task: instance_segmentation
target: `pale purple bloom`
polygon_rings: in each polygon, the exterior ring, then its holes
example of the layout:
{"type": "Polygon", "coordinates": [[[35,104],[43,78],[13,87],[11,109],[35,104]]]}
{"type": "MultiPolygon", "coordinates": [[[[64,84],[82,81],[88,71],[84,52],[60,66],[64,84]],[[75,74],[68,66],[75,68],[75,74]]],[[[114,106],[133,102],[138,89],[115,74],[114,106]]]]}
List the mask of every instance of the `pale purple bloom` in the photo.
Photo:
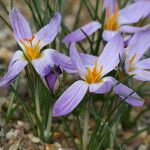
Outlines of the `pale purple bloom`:
{"type": "Polygon", "coordinates": [[[102,94],[109,92],[112,87],[115,85],[114,90],[122,99],[126,98],[125,101],[130,104],[134,106],[140,106],[144,103],[140,100],[136,100],[137,98],[140,99],[138,95],[135,93],[130,96],[127,96],[133,92],[134,91],[122,84],[117,84],[117,80],[109,76],[104,76],[108,73],[114,69],[118,64],[120,59],[119,60],[119,55],[123,55],[122,54],[124,50],[124,46],[122,37],[118,34],[109,42],[108,42],[104,49],[102,53],[99,57],[96,57],[88,55],[88,58],[84,59],[84,54],[79,54],[76,49],[75,44],[76,43],[71,43],[70,48],[70,56],[73,62],[76,66],[78,71],[78,73],[81,79],[73,83],[60,97],[56,102],[54,105],[53,112],[53,116],[62,116],[67,114],[71,112],[80,102],[88,91],[91,92],[102,94]],[[90,63],[90,61],[91,60],[94,62],[90,63]]]}
{"type": "Polygon", "coordinates": [[[48,73],[48,69],[46,69],[54,66],[54,64],[59,65],[59,61],[62,59],[63,62],[61,67],[64,68],[67,66],[66,71],[68,68],[67,63],[68,65],[68,61],[71,67],[72,65],[72,70],[74,67],[69,57],[62,54],[52,49],[48,49],[41,51],[42,48],[52,42],[56,36],[59,30],[61,22],[61,16],[59,12],[57,12],[48,24],[41,29],[41,30],[34,34],[32,34],[31,30],[27,22],[20,12],[15,8],[13,8],[10,13],[9,16],[10,22],[13,30],[13,34],[16,40],[22,49],[23,51],[19,50],[14,53],[9,64],[8,70],[6,74],[0,80],[0,87],[9,85],[11,81],[13,81],[24,68],[28,63],[28,61],[30,61],[39,75],[44,78],[48,73]],[[60,60],[58,60],[58,56],[59,58],[60,60]]]}
{"type": "Polygon", "coordinates": [[[69,34],[63,38],[62,42],[66,44],[69,44],[73,42],[77,42],[82,40],[88,36],[95,32],[99,29],[101,28],[101,24],[97,21],[93,21],[89,23],[74,31],[69,34]]]}
{"type": "Polygon", "coordinates": [[[143,81],[150,81],[150,58],[143,58],[143,56],[145,53],[150,47],[150,30],[146,30],[144,31],[140,31],[142,32],[135,33],[135,35],[131,38],[127,47],[127,51],[125,63],[125,71],[130,75],[134,75],[133,78],[143,81]]]}
{"type": "Polygon", "coordinates": [[[104,8],[106,8],[106,23],[105,21],[103,36],[104,40],[109,41],[113,36],[119,32],[130,33],[134,33],[140,31],[141,31],[146,28],[149,28],[149,26],[139,27],[134,27],[131,25],[129,25],[137,22],[141,19],[149,15],[150,13],[150,1],[142,1],[136,2],[120,10],[119,9],[117,5],[117,3],[113,2],[116,0],[104,0],[104,8]]]}

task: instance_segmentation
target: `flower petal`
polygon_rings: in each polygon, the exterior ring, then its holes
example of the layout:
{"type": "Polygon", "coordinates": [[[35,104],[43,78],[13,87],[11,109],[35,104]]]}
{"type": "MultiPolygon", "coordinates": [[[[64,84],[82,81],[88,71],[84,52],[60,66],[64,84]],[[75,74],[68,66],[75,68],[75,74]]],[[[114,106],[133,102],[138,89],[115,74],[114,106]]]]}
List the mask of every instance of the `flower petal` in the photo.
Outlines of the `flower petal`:
{"type": "Polygon", "coordinates": [[[87,85],[84,81],[78,80],[80,81],[77,81],[70,86],[60,97],[56,102],[54,105],[53,110],[53,116],[61,116],[65,115],[69,113],[78,105],[85,95],[88,89],[88,83],[87,85]]]}
{"type": "Polygon", "coordinates": [[[143,27],[136,27],[128,25],[124,25],[120,27],[119,31],[127,33],[133,33],[138,32],[146,29],[144,28],[143,30],[143,27]]]}
{"type": "Polygon", "coordinates": [[[85,78],[84,77],[86,73],[86,68],[82,61],[82,60],[76,48],[75,43],[71,43],[70,48],[70,56],[72,60],[72,61],[75,65],[76,66],[78,71],[81,78],[85,78]]]}
{"type": "Polygon", "coordinates": [[[40,58],[32,60],[32,63],[35,69],[40,76],[43,77],[47,75],[47,70],[49,67],[53,67],[54,65],[54,63],[50,56],[51,54],[51,49],[47,49],[43,51],[42,50],[41,57],[40,58]]]}
{"type": "Polygon", "coordinates": [[[113,70],[118,64],[120,60],[119,58],[119,54],[121,57],[124,51],[124,42],[122,36],[119,34],[118,34],[110,40],[106,45],[104,48],[103,52],[101,54],[98,59],[98,61],[99,65],[103,66],[102,76],[113,70]]]}
{"type": "Polygon", "coordinates": [[[68,44],[74,42],[80,41],[84,39],[84,37],[85,39],[87,34],[88,36],[95,32],[96,31],[100,28],[101,28],[101,24],[97,21],[92,21],[94,22],[91,22],[86,25],[85,25],[78,29],[72,32],[68,35],[63,38],[62,42],[68,44]]]}
{"type": "Polygon", "coordinates": [[[149,30],[145,30],[140,32],[135,33],[134,35],[129,42],[128,46],[128,50],[127,59],[131,59],[129,58],[132,57],[135,53],[136,55],[136,57],[134,62],[138,61],[148,49],[150,46],[149,37],[150,39],[150,28],[149,30]]]}
{"type": "Polygon", "coordinates": [[[124,100],[128,103],[133,106],[142,106],[144,103],[142,100],[133,90],[126,86],[122,84],[119,84],[114,87],[114,92],[117,94],[124,100]]]}
{"type": "Polygon", "coordinates": [[[61,73],[62,75],[62,72],[60,68],[61,67],[56,67],[54,68],[55,72],[50,68],[49,67],[49,72],[45,77],[46,82],[50,90],[53,90],[54,89],[57,78],[61,73]]]}
{"type": "Polygon", "coordinates": [[[41,29],[40,31],[35,34],[35,39],[34,37],[33,43],[36,43],[39,39],[40,41],[40,49],[46,45],[47,45],[52,42],[58,33],[60,28],[61,22],[61,14],[58,12],[57,12],[48,24],[41,29]]]}
{"type": "Polygon", "coordinates": [[[148,1],[143,1],[135,3],[134,3],[126,7],[121,10],[120,9],[119,15],[119,19],[118,17],[119,24],[130,24],[138,22],[139,20],[147,16],[150,12],[150,2],[148,1]]]}
{"type": "Polygon", "coordinates": [[[23,52],[21,51],[16,51],[13,55],[10,61],[7,73],[0,79],[0,87],[8,86],[18,75],[24,68],[28,63],[24,58],[23,60],[24,55],[23,57],[23,52]]]}
{"type": "Polygon", "coordinates": [[[98,83],[90,84],[89,87],[89,91],[92,92],[101,94],[108,93],[116,82],[112,77],[104,77],[103,79],[102,77],[102,82],[98,83]]]}
{"type": "Polygon", "coordinates": [[[150,81],[150,71],[147,71],[142,69],[139,69],[135,70],[135,72],[131,72],[131,74],[133,74],[135,79],[142,81],[150,81]]]}
{"type": "Polygon", "coordinates": [[[92,55],[83,53],[79,53],[80,56],[82,61],[83,61],[84,65],[88,65],[87,66],[89,65],[93,65],[97,59],[99,57],[92,55]]]}
{"type": "Polygon", "coordinates": [[[148,69],[150,70],[150,58],[148,58],[146,59],[141,60],[136,64],[138,68],[143,69],[149,70],[148,69]]]}
{"type": "Polygon", "coordinates": [[[71,73],[77,73],[77,69],[75,65],[73,63],[70,57],[67,56],[58,52],[59,51],[53,50],[51,48],[51,56],[50,57],[52,58],[56,65],[58,65],[63,68],[66,72],[71,73]]]}
{"type": "Polygon", "coordinates": [[[11,11],[9,15],[9,19],[12,27],[14,36],[17,42],[20,43],[20,40],[28,39],[32,37],[32,33],[28,23],[26,20],[18,10],[18,9],[14,7],[11,11]]]}
{"type": "Polygon", "coordinates": [[[118,31],[114,31],[108,30],[104,30],[103,32],[103,36],[102,34],[104,40],[108,42],[109,41],[117,34],[120,32],[118,31]]]}

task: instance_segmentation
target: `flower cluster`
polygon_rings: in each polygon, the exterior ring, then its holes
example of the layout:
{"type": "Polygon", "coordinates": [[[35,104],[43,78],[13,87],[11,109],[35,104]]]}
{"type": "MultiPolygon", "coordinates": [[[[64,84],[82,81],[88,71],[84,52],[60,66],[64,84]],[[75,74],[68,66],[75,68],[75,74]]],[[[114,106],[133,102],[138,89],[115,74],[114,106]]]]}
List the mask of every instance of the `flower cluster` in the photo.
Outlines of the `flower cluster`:
{"type": "Polygon", "coordinates": [[[73,83],[59,98],[54,105],[53,110],[53,116],[62,116],[71,112],[81,101],[87,92],[101,94],[107,93],[111,90],[119,96],[123,100],[133,106],[139,106],[143,105],[143,101],[141,97],[127,86],[123,84],[109,73],[114,70],[118,72],[118,66],[120,62],[123,64],[123,69],[128,75],[132,75],[136,79],[142,81],[150,81],[150,58],[144,59],[143,55],[150,48],[150,44],[149,40],[150,36],[150,30],[149,25],[141,27],[134,27],[130,25],[137,22],[150,14],[150,2],[145,0],[138,1],[120,10],[115,0],[103,0],[103,9],[105,10],[106,16],[105,22],[103,28],[103,38],[107,43],[99,56],[90,55],[90,54],[79,53],[76,46],[78,42],[86,38],[98,30],[101,30],[101,24],[97,21],[93,21],[71,33],[63,38],[62,41],[69,49],[69,56],[63,54],[54,49],[46,48],[45,50],[45,46],[51,43],[59,32],[61,25],[61,15],[58,11],[48,24],[36,33],[32,34],[31,30],[27,22],[17,8],[12,9],[9,15],[10,22],[12,27],[14,36],[21,49],[15,52],[12,57],[9,64],[7,73],[0,80],[0,87],[8,86],[21,72],[28,64],[32,64],[36,71],[46,82],[49,89],[53,89],[58,76],[62,73],[63,70],[71,74],[79,74],[79,80],[73,83]],[[126,33],[131,34],[126,42],[124,35],[123,37],[120,33],[126,33]],[[53,67],[56,66],[54,73],[53,71],[53,67]]]}

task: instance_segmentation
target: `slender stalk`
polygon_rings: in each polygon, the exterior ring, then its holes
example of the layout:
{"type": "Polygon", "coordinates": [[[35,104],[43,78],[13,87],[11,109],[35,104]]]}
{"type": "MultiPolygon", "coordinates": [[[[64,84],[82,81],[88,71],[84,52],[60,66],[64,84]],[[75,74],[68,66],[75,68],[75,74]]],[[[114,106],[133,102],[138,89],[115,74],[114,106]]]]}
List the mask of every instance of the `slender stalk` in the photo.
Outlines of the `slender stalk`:
{"type": "MultiPolygon", "coordinates": [[[[7,119],[8,121],[11,114],[12,106],[14,101],[15,95],[14,93],[11,93],[10,98],[9,104],[6,117],[6,121],[7,119]]],[[[14,88],[16,90],[19,82],[19,78],[18,78],[15,83],[14,88]]]]}
{"type": "Polygon", "coordinates": [[[82,136],[83,140],[82,139],[83,142],[83,150],[86,150],[87,149],[88,139],[88,128],[89,118],[89,114],[90,100],[88,104],[87,102],[86,110],[85,111],[84,120],[83,133],[83,138],[82,136]]]}
{"type": "Polygon", "coordinates": [[[48,142],[50,141],[51,132],[52,120],[52,110],[51,106],[50,106],[48,119],[46,128],[44,132],[45,141],[48,142]]]}
{"type": "Polygon", "coordinates": [[[41,117],[40,104],[39,97],[39,93],[38,89],[39,91],[38,85],[38,81],[36,81],[35,86],[35,100],[36,112],[39,119],[41,122],[42,117],[41,117]]]}
{"type": "Polygon", "coordinates": [[[11,31],[12,29],[11,27],[4,17],[0,14],[0,18],[11,31]]]}

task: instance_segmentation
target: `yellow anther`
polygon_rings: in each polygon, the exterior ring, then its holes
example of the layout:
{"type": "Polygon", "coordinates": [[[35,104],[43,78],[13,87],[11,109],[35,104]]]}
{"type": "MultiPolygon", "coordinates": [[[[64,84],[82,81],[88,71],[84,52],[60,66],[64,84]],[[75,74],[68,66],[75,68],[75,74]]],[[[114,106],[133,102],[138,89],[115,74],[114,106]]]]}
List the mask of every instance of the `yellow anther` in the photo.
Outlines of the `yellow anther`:
{"type": "Polygon", "coordinates": [[[135,54],[130,58],[129,63],[128,73],[129,72],[134,71],[136,68],[133,64],[135,60],[136,56],[136,54],[135,54]]]}
{"type": "Polygon", "coordinates": [[[129,63],[129,65],[132,65],[135,60],[136,56],[136,54],[135,54],[130,58],[129,63]]]}
{"type": "Polygon", "coordinates": [[[119,26],[118,19],[119,14],[118,11],[118,5],[117,7],[116,5],[115,10],[113,15],[110,15],[110,12],[108,8],[106,10],[106,22],[104,26],[104,29],[114,31],[118,30],[119,26]]]}
{"type": "Polygon", "coordinates": [[[89,68],[87,68],[87,72],[85,76],[85,79],[87,83],[97,83],[101,81],[101,76],[103,68],[103,66],[100,67],[100,69],[97,69],[97,62],[95,62],[94,67],[94,68],[87,67],[89,68]]]}
{"type": "Polygon", "coordinates": [[[38,40],[33,46],[32,42],[34,38],[34,37],[33,35],[31,39],[25,39],[25,42],[21,41],[20,41],[24,47],[25,49],[25,54],[27,58],[31,61],[35,59],[40,58],[40,49],[39,48],[40,40],[38,40]],[[30,43],[25,43],[28,42],[30,43]]]}
{"type": "Polygon", "coordinates": [[[118,13],[115,13],[112,17],[107,20],[104,26],[105,29],[115,31],[119,28],[118,17],[118,13]]]}

